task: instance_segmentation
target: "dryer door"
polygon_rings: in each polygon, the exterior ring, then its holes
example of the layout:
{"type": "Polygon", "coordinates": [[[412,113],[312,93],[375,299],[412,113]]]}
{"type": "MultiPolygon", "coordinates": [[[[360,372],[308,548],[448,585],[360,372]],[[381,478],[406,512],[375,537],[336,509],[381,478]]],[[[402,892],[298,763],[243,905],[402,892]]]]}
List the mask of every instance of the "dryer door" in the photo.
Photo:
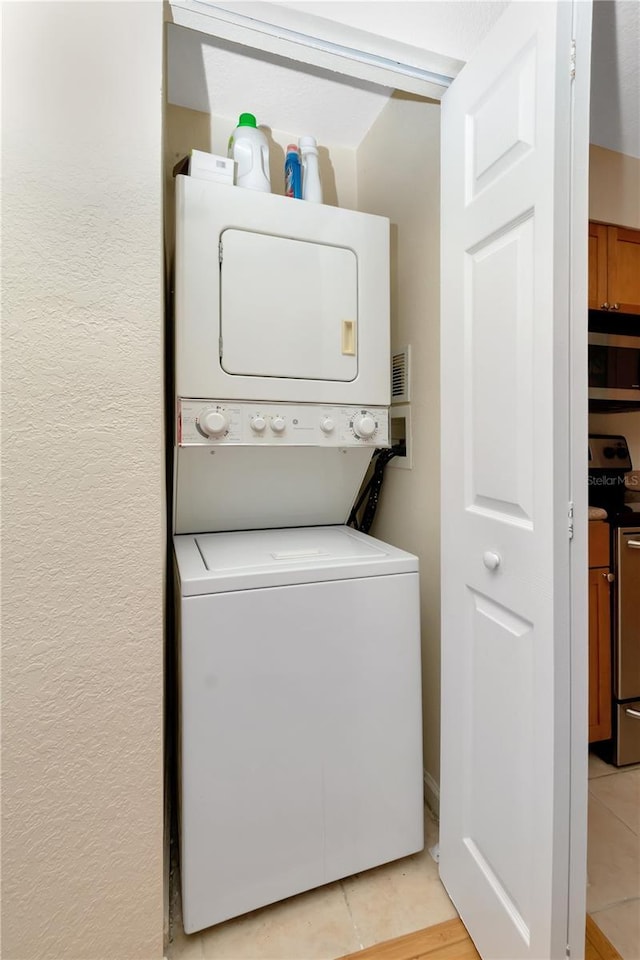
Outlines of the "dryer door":
{"type": "Polygon", "coordinates": [[[236,229],[225,229],[221,236],[220,306],[221,338],[221,366],[226,373],[233,375],[338,381],[353,381],[358,373],[357,343],[358,273],[356,254],[347,248],[236,229]],[[277,330],[272,319],[277,317],[277,330]]]}

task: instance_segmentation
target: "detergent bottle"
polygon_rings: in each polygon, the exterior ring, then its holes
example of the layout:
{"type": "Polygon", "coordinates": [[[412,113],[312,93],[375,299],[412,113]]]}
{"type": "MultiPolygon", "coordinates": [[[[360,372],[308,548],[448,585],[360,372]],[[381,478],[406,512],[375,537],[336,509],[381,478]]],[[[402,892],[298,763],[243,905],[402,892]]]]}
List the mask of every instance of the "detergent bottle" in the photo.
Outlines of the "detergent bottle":
{"type": "Polygon", "coordinates": [[[302,188],[300,159],[298,149],[294,144],[289,144],[286,151],[285,168],[285,196],[300,199],[302,198],[302,188]]]}
{"type": "Polygon", "coordinates": [[[248,113],[242,113],[239,118],[238,124],[230,137],[228,147],[228,156],[236,161],[237,166],[236,185],[247,188],[264,192],[270,192],[269,147],[265,133],[258,129],[255,115],[248,113]]]}
{"type": "Polygon", "coordinates": [[[319,172],[318,150],[315,138],[308,136],[299,137],[299,143],[302,171],[302,196],[304,200],[321,203],[323,199],[322,189],[319,172]]]}

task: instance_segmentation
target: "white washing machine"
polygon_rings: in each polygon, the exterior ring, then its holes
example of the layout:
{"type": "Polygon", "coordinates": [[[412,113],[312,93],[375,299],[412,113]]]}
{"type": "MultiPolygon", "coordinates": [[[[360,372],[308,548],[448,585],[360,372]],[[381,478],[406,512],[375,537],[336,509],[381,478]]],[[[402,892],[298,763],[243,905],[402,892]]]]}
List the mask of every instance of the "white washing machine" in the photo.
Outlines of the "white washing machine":
{"type": "Polygon", "coordinates": [[[423,848],[423,811],[418,563],[415,557],[343,526],[174,536],[179,630],[181,866],[184,927],[189,933],[275,901],[417,851],[423,848]]]}

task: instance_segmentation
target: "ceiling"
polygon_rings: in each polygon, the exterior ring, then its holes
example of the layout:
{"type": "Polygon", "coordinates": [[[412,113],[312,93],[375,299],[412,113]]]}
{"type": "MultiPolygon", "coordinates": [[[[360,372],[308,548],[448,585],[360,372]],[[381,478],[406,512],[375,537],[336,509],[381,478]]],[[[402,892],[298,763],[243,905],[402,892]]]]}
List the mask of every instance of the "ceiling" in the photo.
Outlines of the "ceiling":
{"type": "MultiPolygon", "coordinates": [[[[393,93],[392,87],[344,75],[331,70],[290,60],[174,24],[168,24],[168,98],[170,103],[233,119],[242,111],[254,112],[260,125],[292,133],[311,130],[319,142],[356,149],[393,93]]],[[[475,47],[507,5],[507,0],[431,0],[422,3],[409,0],[376,0],[372,2],[346,2],[334,0],[269,3],[203,1],[243,17],[254,18],[306,33],[319,35],[389,59],[426,68],[425,51],[435,51],[443,73],[454,77],[475,47]]],[[[435,88],[438,97],[444,88],[435,88]]]]}
{"type": "Polygon", "coordinates": [[[173,25],[168,26],[168,98],[170,103],[233,119],[241,112],[252,112],[260,125],[294,134],[311,133],[321,143],[356,148],[391,96],[392,90],[308,65],[297,63],[173,25]]]}
{"type": "MultiPolygon", "coordinates": [[[[168,31],[168,96],[171,103],[231,118],[246,110],[255,113],[260,124],[293,134],[311,127],[318,141],[356,149],[393,92],[391,88],[305,64],[294,63],[276,55],[249,50],[234,43],[171,24],[168,31]]],[[[417,63],[423,50],[431,50],[457,61],[466,61],[508,4],[507,0],[374,0],[286,0],[280,3],[234,3],[234,9],[251,13],[255,7],[280,11],[273,17],[322,17],[333,22],[355,30],[373,50],[383,37],[392,51],[394,43],[417,63]]],[[[591,117],[591,142],[610,149],[640,158],[640,2],[636,0],[597,0],[594,4],[591,117]]]]}
{"type": "Polygon", "coordinates": [[[423,3],[412,0],[377,0],[370,2],[347,0],[301,0],[294,2],[284,1],[281,6],[330,19],[351,27],[374,32],[389,39],[438,52],[462,61],[468,60],[476,46],[508,5],[508,0],[432,0],[423,3]]]}

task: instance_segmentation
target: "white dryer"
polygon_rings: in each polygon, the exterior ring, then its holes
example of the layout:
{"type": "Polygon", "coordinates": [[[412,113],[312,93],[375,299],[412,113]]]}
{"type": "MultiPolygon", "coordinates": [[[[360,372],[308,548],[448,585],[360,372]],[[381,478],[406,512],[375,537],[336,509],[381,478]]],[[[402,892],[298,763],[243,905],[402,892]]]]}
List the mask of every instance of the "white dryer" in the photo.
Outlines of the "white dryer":
{"type": "Polygon", "coordinates": [[[175,536],[180,672],[180,747],[181,871],[185,931],[192,932],[274,901],[420,850],[423,843],[419,606],[417,558],[343,526],[175,536]]]}
{"type": "Polygon", "coordinates": [[[389,221],[385,218],[178,175],[176,182],[175,350],[176,395],[180,398],[211,398],[386,407],[390,401],[389,370],[389,221]]]}

